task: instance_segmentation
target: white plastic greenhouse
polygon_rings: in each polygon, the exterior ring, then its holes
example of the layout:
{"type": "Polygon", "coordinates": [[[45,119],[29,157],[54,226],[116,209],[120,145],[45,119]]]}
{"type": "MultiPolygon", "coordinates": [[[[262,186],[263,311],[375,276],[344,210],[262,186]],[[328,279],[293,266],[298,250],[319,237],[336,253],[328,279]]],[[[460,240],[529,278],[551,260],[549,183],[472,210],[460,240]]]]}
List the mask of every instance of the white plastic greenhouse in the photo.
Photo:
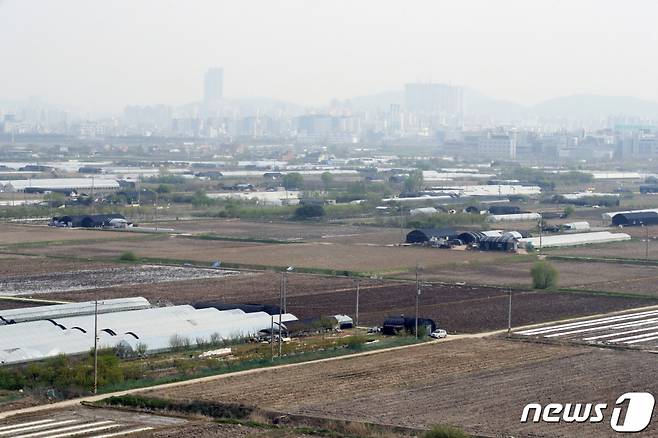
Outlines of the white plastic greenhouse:
{"type": "MultiPolygon", "coordinates": [[[[98,314],[99,344],[101,348],[113,348],[120,345],[128,349],[139,349],[148,352],[164,351],[182,344],[194,345],[204,342],[235,339],[253,336],[274,326],[275,331],[278,330],[279,316],[262,312],[246,313],[241,310],[235,309],[222,311],[212,308],[198,310],[187,305],[98,314]]],[[[51,318],[44,320],[19,323],[0,326],[0,363],[15,363],[55,356],[61,354],[80,354],[91,350],[94,344],[94,314],[64,318],[51,318]]],[[[287,331],[283,323],[298,320],[293,314],[285,314],[281,316],[282,331],[287,331]]]]}
{"type": "Polygon", "coordinates": [[[540,237],[536,237],[519,239],[519,244],[527,246],[529,244],[535,248],[541,248],[569,246],[574,246],[588,244],[605,243],[631,240],[630,235],[623,233],[612,233],[606,231],[602,232],[580,233],[568,234],[552,235],[540,237]]]}

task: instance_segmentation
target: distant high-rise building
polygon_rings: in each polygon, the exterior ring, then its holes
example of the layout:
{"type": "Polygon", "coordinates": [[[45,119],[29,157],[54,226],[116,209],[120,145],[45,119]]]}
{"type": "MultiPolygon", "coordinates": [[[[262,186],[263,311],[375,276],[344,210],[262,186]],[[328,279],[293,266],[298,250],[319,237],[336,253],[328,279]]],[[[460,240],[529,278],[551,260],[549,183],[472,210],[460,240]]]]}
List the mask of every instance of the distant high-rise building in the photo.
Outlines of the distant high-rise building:
{"type": "Polygon", "coordinates": [[[445,113],[453,115],[458,115],[462,114],[463,100],[462,88],[445,84],[433,83],[410,83],[405,85],[405,104],[407,111],[425,114],[436,114],[445,113]]]}
{"type": "Polygon", "coordinates": [[[204,102],[209,103],[213,103],[217,102],[222,99],[223,95],[223,68],[211,68],[205,73],[204,86],[204,102]]]}

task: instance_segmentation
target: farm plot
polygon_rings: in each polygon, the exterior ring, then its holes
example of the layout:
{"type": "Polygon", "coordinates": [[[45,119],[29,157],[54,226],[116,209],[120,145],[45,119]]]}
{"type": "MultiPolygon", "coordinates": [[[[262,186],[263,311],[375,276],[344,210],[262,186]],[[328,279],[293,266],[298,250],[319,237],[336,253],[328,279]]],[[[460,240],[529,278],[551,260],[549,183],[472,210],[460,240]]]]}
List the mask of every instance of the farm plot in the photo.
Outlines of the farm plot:
{"type": "Polygon", "coordinates": [[[654,350],[658,350],[658,308],[639,312],[633,312],[561,324],[552,324],[541,327],[515,332],[516,335],[554,341],[566,341],[596,345],[613,345],[621,347],[654,350]]]}
{"type": "MultiPolygon", "coordinates": [[[[129,286],[119,286],[88,291],[78,291],[36,295],[34,297],[76,301],[88,300],[92,297],[113,298],[141,295],[153,302],[187,304],[202,300],[214,300],[231,303],[252,303],[279,304],[281,275],[274,273],[244,273],[237,276],[141,285],[138,291],[129,286]]],[[[434,319],[449,332],[471,333],[507,327],[508,294],[506,290],[492,287],[433,284],[423,287],[420,302],[420,315],[434,319]]],[[[527,291],[515,291],[513,299],[513,324],[517,326],[579,316],[584,316],[654,304],[658,300],[594,295],[587,293],[562,293],[527,291]]],[[[287,310],[300,318],[306,318],[343,313],[354,316],[356,301],[356,283],[350,278],[297,274],[287,274],[287,310]]],[[[360,286],[359,323],[370,325],[380,325],[386,317],[399,314],[414,315],[416,291],[414,282],[362,280],[360,286]]]]}
{"type": "Polygon", "coordinates": [[[50,412],[46,415],[42,413],[23,416],[9,420],[0,424],[0,436],[11,438],[16,437],[45,437],[92,436],[119,437],[144,436],[148,433],[171,427],[179,427],[188,423],[188,421],[178,418],[102,409],[94,409],[82,407],[76,407],[72,409],[50,412]]]}
{"type": "MultiPolygon", "coordinates": [[[[642,295],[652,295],[658,297],[658,267],[637,265],[594,262],[572,262],[552,260],[550,262],[557,270],[559,274],[559,286],[563,288],[631,293],[642,295]]],[[[422,277],[429,280],[448,282],[465,282],[469,284],[474,284],[504,286],[531,287],[531,279],[530,272],[535,260],[525,260],[516,262],[489,264],[485,263],[477,265],[460,265],[448,267],[439,266],[435,268],[422,270],[422,277]]],[[[414,273],[409,273],[404,276],[411,279],[414,273]]]]}
{"type": "MultiPolygon", "coordinates": [[[[306,415],[414,427],[427,427],[439,423],[455,424],[471,433],[495,436],[562,436],[601,437],[614,436],[608,422],[579,424],[575,423],[520,423],[520,417],[524,406],[529,403],[572,402],[602,402],[612,406],[619,395],[634,389],[657,393],[658,382],[655,378],[655,358],[645,353],[629,351],[598,350],[584,347],[546,345],[490,339],[460,340],[361,357],[346,359],[332,364],[320,363],[285,369],[271,370],[254,375],[232,377],[218,380],[211,385],[203,384],[184,386],[169,390],[151,391],[147,395],[186,401],[198,400],[242,403],[263,408],[306,415]]],[[[651,436],[658,432],[655,412],[654,420],[644,436],[651,436]]]]}
{"type": "MultiPolygon", "coordinates": [[[[644,260],[646,253],[646,241],[641,238],[637,238],[629,241],[573,247],[557,248],[544,251],[549,255],[560,255],[581,257],[604,258],[620,258],[644,260]]],[[[658,260],[658,240],[650,237],[648,258],[651,260],[658,260]]]]}
{"type": "Polygon", "coordinates": [[[130,286],[136,294],[132,286],[186,280],[221,277],[239,274],[234,271],[198,268],[149,265],[130,266],[111,267],[96,269],[88,269],[65,272],[54,272],[34,275],[6,276],[0,279],[0,290],[3,296],[14,296],[43,294],[47,295],[62,291],[91,290],[119,285],[130,286]]]}
{"type": "Polygon", "coordinates": [[[128,249],[141,257],[175,260],[186,260],[209,264],[213,260],[252,266],[298,267],[327,270],[369,272],[402,272],[414,268],[418,260],[428,267],[478,263],[491,263],[514,255],[496,252],[440,251],[431,248],[372,246],[364,244],[347,244],[328,242],[317,242],[286,244],[264,244],[244,242],[199,240],[180,237],[170,237],[154,240],[111,242],[101,244],[79,245],[75,244],[29,248],[27,253],[41,255],[64,255],[72,257],[96,257],[115,258],[128,249]]]}
{"type": "Polygon", "coordinates": [[[25,244],[40,242],[55,242],[72,241],[95,240],[116,240],[114,239],[129,240],[135,238],[143,237],[143,235],[135,233],[127,233],[80,229],[56,228],[50,227],[43,225],[28,225],[6,224],[0,224],[0,245],[25,244]]]}
{"type": "Polygon", "coordinates": [[[211,233],[221,236],[248,239],[274,239],[295,241],[300,240],[308,241],[312,240],[335,239],[345,238],[360,242],[364,239],[376,243],[383,243],[383,238],[388,243],[398,243],[404,240],[403,230],[370,226],[364,226],[333,224],[318,224],[303,222],[266,222],[248,221],[236,219],[218,219],[214,220],[191,220],[160,222],[149,225],[176,229],[177,232],[194,233],[211,233]],[[378,240],[370,239],[374,234],[378,240]]]}

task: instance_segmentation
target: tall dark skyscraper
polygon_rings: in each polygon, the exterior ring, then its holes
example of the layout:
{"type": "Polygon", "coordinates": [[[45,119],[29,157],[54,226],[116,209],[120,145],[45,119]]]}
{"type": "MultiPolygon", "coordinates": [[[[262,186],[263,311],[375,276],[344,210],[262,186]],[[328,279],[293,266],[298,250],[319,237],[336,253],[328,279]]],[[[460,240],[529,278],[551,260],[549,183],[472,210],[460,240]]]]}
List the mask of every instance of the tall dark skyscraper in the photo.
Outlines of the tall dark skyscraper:
{"type": "Polygon", "coordinates": [[[215,103],[222,99],[223,95],[223,68],[211,68],[205,73],[204,84],[204,103],[215,103]]]}

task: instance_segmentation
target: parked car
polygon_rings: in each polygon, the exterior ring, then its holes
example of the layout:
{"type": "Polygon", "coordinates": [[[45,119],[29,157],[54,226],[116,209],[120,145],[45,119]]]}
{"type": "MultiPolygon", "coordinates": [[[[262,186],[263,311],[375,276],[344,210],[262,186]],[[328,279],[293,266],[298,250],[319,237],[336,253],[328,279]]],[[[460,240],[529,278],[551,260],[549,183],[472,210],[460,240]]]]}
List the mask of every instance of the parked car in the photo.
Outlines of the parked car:
{"type": "Polygon", "coordinates": [[[430,335],[430,337],[437,339],[442,339],[447,337],[447,333],[446,330],[442,329],[435,329],[430,335]]]}

